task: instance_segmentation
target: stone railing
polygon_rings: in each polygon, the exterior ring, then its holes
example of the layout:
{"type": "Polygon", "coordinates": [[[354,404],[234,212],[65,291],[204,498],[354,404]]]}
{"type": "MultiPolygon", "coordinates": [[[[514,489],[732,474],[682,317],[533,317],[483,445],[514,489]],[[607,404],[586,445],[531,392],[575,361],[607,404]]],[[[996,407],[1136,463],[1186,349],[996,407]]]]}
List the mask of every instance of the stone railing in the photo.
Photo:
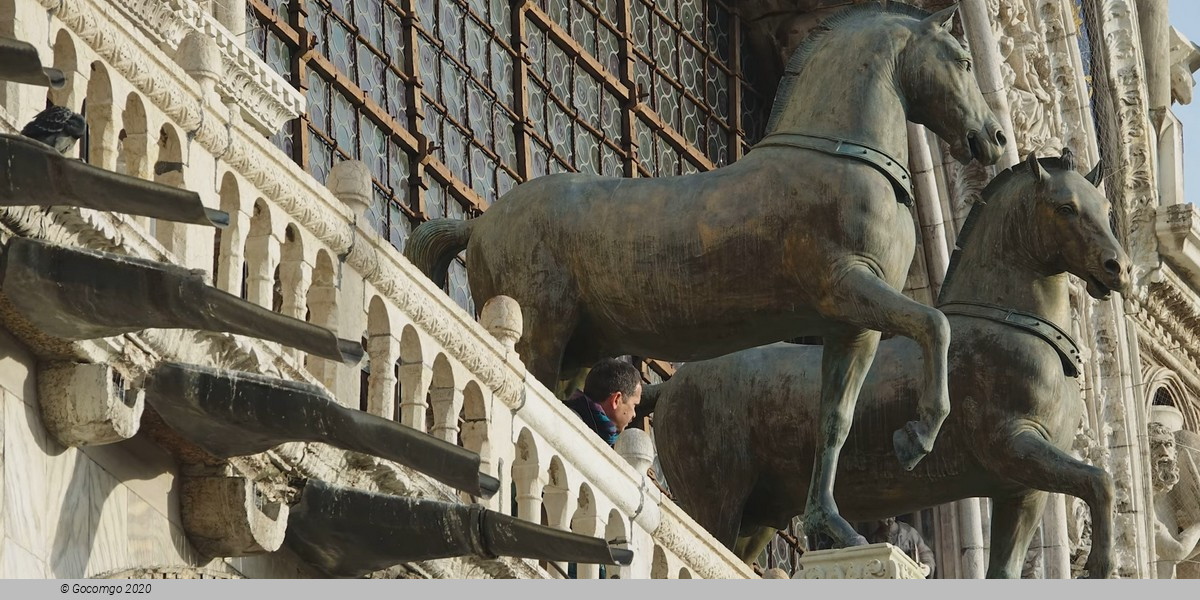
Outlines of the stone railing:
{"type": "MultiPolygon", "coordinates": [[[[370,175],[360,162],[340,162],[324,187],[218,102],[210,91],[230,74],[227,59],[198,69],[193,52],[171,59],[172,19],[188,12],[162,12],[161,5],[194,6],[186,0],[161,3],[112,0],[118,11],[102,0],[55,0],[45,37],[54,47],[38,47],[44,60],[71,72],[65,93],[88,101],[92,164],[195,190],[207,204],[230,213],[230,225],[215,236],[211,229],[76,209],[41,215],[30,209],[6,213],[8,227],[23,235],[40,235],[61,243],[167,261],[210,272],[214,285],[269,309],[332,329],[343,338],[364,338],[369,361],[349,367],[274,344],[229,335],[176,333],[156,329],[78,348],[93,362],[112,362],[134,379],[161,360],[183,360],[321,384],[345,405],[359,407],[480,453],[483,470],[501,480],[500,493],[483,504],[517,517],[622,543],[636,552],[632,566],[606,570],[609,577],[753,578],[753,573],[669,500],[645,477],[649,442],[633,431],[621,438],[627,459],[606,446],[524,369],[512,346],[520,334],[519,307],[502,298],[489,302],[478,324],[366,225],[364,215],[370,195],[370,175]],[[153,27],[163,34],[159,40],[143,33],[153,27]]],[[[469,501],[428,478],[388,462],[313,444],[288,444],[265,454],[230,460],[231,469],[259,485],[290,472],[375,491],[469,501]]],[[[484,564],[435,561],[424,572],[458,577],[473,570],[508,576],[553,576],[567,566],[514,561],[484,564]]],[[[45,99],[26,93],[5,107],[12,117],[8,130],[37,113],[45,99]]],[[[219,41],[191,36],[198,51],[211,53],[219,41]]],[[[579,565],[579,577],[598,577],[596,565],[579,565]]],[[[48,0],[15,0],[31,5],[48,0]]]]}
{"type": "Polygon", "coordinates": [[[306,98],[254,53],[246,49],[240,39],[244,32],[231,32],[193,0],[113,0],[114,4],[135,23],[144,34],[173,57],[179,50],[187,35],[194,32],[212,40],[218,52],[223,74],[217,81],[217,90],[225,97],[235,100],[249,122],[260,131],[268,135],[278,130],[287,121],[305,113],[306,98]]]}

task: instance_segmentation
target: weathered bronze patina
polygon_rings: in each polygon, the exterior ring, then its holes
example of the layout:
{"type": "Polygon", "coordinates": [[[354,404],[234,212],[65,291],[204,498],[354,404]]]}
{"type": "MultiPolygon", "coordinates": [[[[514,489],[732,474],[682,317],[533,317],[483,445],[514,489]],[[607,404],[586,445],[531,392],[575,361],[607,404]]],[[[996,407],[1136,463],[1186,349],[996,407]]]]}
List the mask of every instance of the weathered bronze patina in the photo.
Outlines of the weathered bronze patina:
{"type": "Polygon", "coordinates": [[[426,474],[448,485],[480,497],[491,497],[500,488],[498,479],[479,471],[481,460],[478,454],[385,418],[342,406],[317,386],[248,373],[212,369],[196,365],[163,362],[146,382],[147,400],[167,424],[197,446],[219,458],[257,454],[287,442],[312,441],[391,460],[426,474]]]}
{"type": "Polygon", "coordinates": [[[229,224],[229,215],[222,211],[204,207],[198,194],[181,188],[112,172],[60,154],[53,148],[42,143],[19,136],[0,134],[0,158],[6,166],[0,170],[0,205],[15,206],[71,206],[136,215],[185,223],[223,227],[229,224]]]}
{"type": "Polygon", "coordinates": [[[948,143],[957,159],[995,163],[1005,140],[971,73],[970,56],[948,32],[954,8],[932,15],[905,4],[853,6],[826,21],[797,49],[779,89],[765,140],[734,165],[686,177],[623,179],[568,173],[543,177],[516,187],[476,220],[434,220],[418,228],[409,239],[405,254],[437,282],[444,282],[448,262],[465,248],[471,291],[476,298],[510,295],[522,306],[525,328],[516,350],[535,377],[554,390],[562,366],[583,367],[601,357],[628,354],[678,361],[702,360],[761,344],[808,335],[823,336],[825,351],[817,472],[806,522],[811,536],[830,536],[838,545],[866,543],[838,514],[832,491],[839,449],[849,429],[858,392],[883,330],[918,340],[925,358],[918,420],[900,424],[891,438],[901,464],[910,469],[929,452],[948,410],[945,360],[950,331],[943,315],[898,293],[914,256],[915,238],[912,216],[887,164],[908,164],[906,120],[923,123],[948,143]],[[869,161],[795,143],[800,137],[843,141],[842,147],[868,151],[869,161]]]}
{"type": "Polygon", "coordinates": [[[0,254],[0,289],[27,320],[49,335],[67,339],[90,339],[113,336],[149,328],[172,328],[234,333],[276,342],[321,357],[353,364],[362,359],[363,349],[359,342],[341,339],[329,330],[272,311],[207,285],[202,271],[192,271],[179,266],[123,255],[63,247],[30,238],[12,238],[0,254]]]}
{"type": "Polygon", "coordinates": [[[64,74],[58,69],[42,66],[36,48],[30,44],[16,39],[0,36],[0,80],[32,85],[44,86],[54,88],[62,88],[66,82],[64,74]]]}
{"type": "Polygon", "coordinates": [[[474,505],[455,504],[409,497],[392,496],[333,486],[317,480],[310,480],[303,484],[298,503],[291,507],[285,543],[306,561],[334,576],[354,577],[407,562],[473,555],[488,558],[503,556],[552,561],[628,565],[634,556],[630,550],[612,547],[604,540],[532,523],[474,505]]]}
{"type": "MultiPolygon", "coordinates": [[[[1113,486],[1110,475],[1067,454],[1080,419],[1079,385],[1075,368],[1056,345],[1029,329],[1046,326],[1050,338],[1065,334],[1070,318],[1068,272],[1085,280],[1090,295],[1104,299],[1111,290],[1128,290],[1130,261],[1109,228],[1109,204],[1092,184],[1099,181],[1099,167],[1086,179],[1073,170],[1069,153],[1061,159],[1030,160],[1000,174],[985,190],[966,221],[940,300],[946,305],[997,306],[1035,317],[1041,325],[1015,323],[994,314],[951,312],[950,390],[953,407],[933,452],[911,473],[888,459],[887,435],[917,407],[924,389],[922,352],[912,341],[898,337],[884,342],[863,387],[854,422],[840,459],[835,496],[845,516],[858,520],[884,518],[967,497],[992,497],[990,577],[1019,577],[1027,546],[1041,517],[1048,491],[1081,497],[1091,509],[1094,544],[1086,567],[1092,577],[1108,577],[1112,567],[1113,486]]],[[[668,383],[644,389],[643,412],[653,411],[657,446],[671,492],[696,520],[745,559],[752,559],[772,533],[805,510],[805,493],[813,476],[813,445],[820,436],[822,405],[818,379],[823,359],[821,347],[777,344],[682,366],[668,383]]]]}

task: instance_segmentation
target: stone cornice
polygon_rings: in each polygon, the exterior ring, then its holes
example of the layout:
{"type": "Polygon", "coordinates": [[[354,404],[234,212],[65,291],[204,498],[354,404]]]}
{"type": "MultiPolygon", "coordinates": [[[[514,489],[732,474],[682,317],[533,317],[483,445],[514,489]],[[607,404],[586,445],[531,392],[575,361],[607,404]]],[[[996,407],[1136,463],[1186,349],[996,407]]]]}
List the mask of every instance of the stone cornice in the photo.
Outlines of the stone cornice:
{"type": "Polygon", "coordinates": [[[277,132],[284,123],[305,113],[306,100],[304,96],[253,52],[248,51],[238,40],[238,34],[229,31],[210,14],[192,0],[112,0],[113,4],[148,37],[169,53],[174,54],[187,34],[194,31],[214,40],[220,52],[224,76],[217,83],[217,89],[224,96],[235,99],[250,123],[267,136],[277,132]]]}
{"type": "Polygon", "coordinates": [[[1200,213],[1192,204],[1180,204],[1160,208],[1156,219],[1155,230],[1159,244],[1159,251],[1163,258],[1175,268],[1186,283],[1195,289],[1200,289],[1200,213]]]}

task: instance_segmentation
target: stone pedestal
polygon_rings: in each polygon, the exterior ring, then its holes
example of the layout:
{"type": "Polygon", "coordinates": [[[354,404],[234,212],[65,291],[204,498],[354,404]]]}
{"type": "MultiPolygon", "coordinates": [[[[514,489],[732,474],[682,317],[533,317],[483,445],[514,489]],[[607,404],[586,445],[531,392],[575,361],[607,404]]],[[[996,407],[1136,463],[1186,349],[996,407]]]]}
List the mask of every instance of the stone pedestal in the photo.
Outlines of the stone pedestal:
{"type": "Polygon", "coordinates": [[[842,549],[811,551],[804,554],[801,558],[801,569],[794,575],[793,579],[924,579],[920,565],[891,544],[879,543],[842,549]]]}

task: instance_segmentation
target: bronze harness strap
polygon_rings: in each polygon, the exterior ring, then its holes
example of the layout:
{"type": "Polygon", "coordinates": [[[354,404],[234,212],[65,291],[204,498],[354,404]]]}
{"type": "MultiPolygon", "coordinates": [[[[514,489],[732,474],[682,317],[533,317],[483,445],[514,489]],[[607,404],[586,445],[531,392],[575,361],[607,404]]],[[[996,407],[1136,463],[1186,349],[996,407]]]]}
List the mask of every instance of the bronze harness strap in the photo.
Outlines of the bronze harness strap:
{"type": "Polygon", "coordinates": [[[937,307],[946,315],[959,315],[986,319],[1026,331],[1042,339],[1051,345],[1060,356],[1065,374],[1071,377],[1078,377],[1081,371],[1082,359],[1078,345],[1068,333],[1053,323],[1037,315],[983,303],[963,302],[949,302],[937,307]]]}
{"type": "Polygon", "coordinates": [[[898,201],[907,206],[912,206],[914,196],[911,185],[911,177],[905,165],[894,159],[887,154],[868,146],[840,139],[793,133],[775,133],[764,137],[755,147],[781,146],[808,149],[832,155],[845,157],[865,162],[880,171],[891,181],[896,192],[898,201]]]}

